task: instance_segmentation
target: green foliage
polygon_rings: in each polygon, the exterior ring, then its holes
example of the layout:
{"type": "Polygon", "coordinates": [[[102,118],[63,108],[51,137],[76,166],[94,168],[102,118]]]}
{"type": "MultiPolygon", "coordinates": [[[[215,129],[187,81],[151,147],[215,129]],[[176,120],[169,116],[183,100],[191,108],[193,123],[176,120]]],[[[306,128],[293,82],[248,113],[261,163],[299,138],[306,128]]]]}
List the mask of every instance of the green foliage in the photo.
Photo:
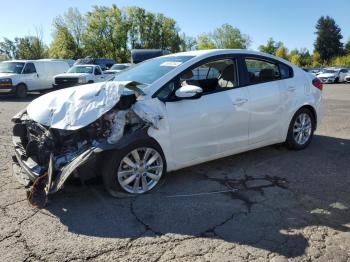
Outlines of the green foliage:
{"type": "Polygon", "coordinates": [[[278,48],[275,53],[276,56],[287,60],[288,58],[288,49],[286,47],[282,46],[278,48]]]}
{"type": "Polygon", "coordinates": [[[73,55],[69,58],[77,59],[75,58],[81,58],[84,54],[83,50],[84,48],[82,39],[84,33],[86,29],[86,21],[85,17],[81,14],[77,8],[69,8],[67,12],[63,16],[59,16],[55,18],[53,23],[54,29],[54,37],[51,45],[55,44],[55,52],[51,54],[53,58],[66,56],[69,54],[73,55]],[[59,41],[68,41],[63,43],[59,43],[59,41]],[[74,46],[72,42],[72,38],[74,42],[74,46]],[[58,50],[60,50],[58,54],[58,50]]]}
{"type": "Polygon", "coordinates": [[[337,57],[333,59],[332,60],[330,63],[331,66],[336,66],[341,67],[343,66],[350,67],[350,54],[348,54],[346,55],[337,57]]]}
{"type": "Polygon", "coordinates": [[[346,43],[344,49],[344,53],[346,54],[350,54],[350,38],[346,43]]]}
{"type": "Polygon", "coordinates": [[[10,59],[39,59],[47,57],[47,48],[39,36],[27,36],[20,38],[16,38],[12,41],[4,37],[4,41],[0,43],[0,54],[3,58],[10,59]]]}
{"type": "Polygon", "coordinates": [[[327,63],[333,58],[342,54],[343,49],[343,45],[340,41],[343,37],[341,34],[341,30],[337,24],[336,24],[334,19],[328,16],[322,16],[318,21],[316,26],[316,30],[317,38],[314,46],[316,51],[320,54],[320,59],[326,63],[327,63]]]}
{"type": "Polygon", "coordinates": [[[3,42],[0,42],[0,53],[2,58],[9,59],[13,59],[17,57],[17,47],[15,42],[10,40],[11,39],[6,38],[5,37],[3,42]]]}
{"type": "Polygon", "coordinates": [[[198,46],[196,47],[200,50],[205,49],[213,49],[217,48],[209,35],[205,34],[202,34],[198,36],[197,41],[198,46]]]}
{"type": "Polygon", "coordinates": [[[247,49],[251,42],[250,38],[246,35],[242,34],[238,28],[233,27],[233,26],[228,24],[224,24],[219,28],[215,29],[213,33],[212,34],[212,39],[215,44],[216,48],[221,48],[242,49],[247,49]]]}
{"type": "Polygon", "coordinates": [[[223,24],[221,27],[217,28],[212,32],[207,34],[202,34],[198,36],[197,41],[198,45],[197,49],[211,49],[218,48],[223,49],[227,48],[232,49],[244,49],[248,48],[251,42],[250,38],[246,35],[241,33],[239,29],[232,26],[228,24],[223,24]]]}
{"type": "Polygon", "coordinates": [[[78,47],[74,39],[74,38],[67,28],[68,27],[61,27],[56,30],[55,34],[54,39],[49,50],[49,56],[52,58],[70,59],[72,58],[77,59],[80,52],[78,51],[78,47]]]}
{"type": "Polygon", "coordinates": [[[262,52],[270,54],[275,55],[277,50],[282,47],[283,47],[283,43],[279,41],[279,42],[274,41],[273,38],[269,38],[266,45],[261,45],[257,48],[262,52]]]}
{"type": "Polygon", "coordinates": [[[290,62],[298,66],[301,66],[300,59],[300,55],[298,54],[292,54],[290,57],[290,62]]]}
{"type": "Polygon", "coordinates": [[[180,49],[182,51],[188,51],[195,50],[197,47],[197,40],[193,37],[188,36],[184,33],[179,37],[181,38],[180,49]]]}
{"type": "Polygon", "coordinates": [[[47,56],[47,48],[43,42],[39,37],[33,36],[26,36],[28,37],[18,38],[15,39],[17,51],[16,52],[16,58],[21,59],[29,60],[32,59],[37,59],[46,58],[47,56]]]}

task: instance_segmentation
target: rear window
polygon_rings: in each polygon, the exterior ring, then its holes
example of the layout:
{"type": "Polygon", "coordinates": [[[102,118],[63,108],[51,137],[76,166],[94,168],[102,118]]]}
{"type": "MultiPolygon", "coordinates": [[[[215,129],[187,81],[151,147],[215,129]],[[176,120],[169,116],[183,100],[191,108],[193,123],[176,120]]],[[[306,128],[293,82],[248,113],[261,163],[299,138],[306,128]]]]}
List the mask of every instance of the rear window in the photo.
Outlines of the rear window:
{"type": "Polygon", "coordinates": [[[249,76],[249,82],[253,84],[266,82],[275,80],[280,79],[280,73],[278,65],[272,62],[257,59],[253,58],[246,58],[245,61],[247,68],[249,76]]]}
{"type": "Polygon", "coordinates": [[[281,64],[279,65],[280,69],[280,74],[282,79],[284,79],[288,78],[293,77],[293,70],[288,66],[284,64],[281,64]]]}

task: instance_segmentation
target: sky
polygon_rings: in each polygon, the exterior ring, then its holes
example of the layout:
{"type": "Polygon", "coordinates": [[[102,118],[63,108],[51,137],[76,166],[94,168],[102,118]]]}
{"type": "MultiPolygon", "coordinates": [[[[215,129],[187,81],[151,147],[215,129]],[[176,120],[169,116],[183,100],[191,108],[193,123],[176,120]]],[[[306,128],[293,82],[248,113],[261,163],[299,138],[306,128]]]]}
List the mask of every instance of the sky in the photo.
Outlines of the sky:
{"type": "Polygon", "coordinates": [[[17,36],[35,35],[36,28],[42,28],[44,41],[48,44],[52,41],[52,22],[55,17],[62,14],[70,7],[77,7],[83,14],[91,10],[93,5],[108,6],[115,4],[119,7],[134,6],[142,7],[151,12],[159,12],[176,20],[181,31],[190,36],[195,36],[199,34],[209,32],[225,23],[228,23],[240,29],[242,33],[249,35],[252,41],[250,49],[256,50],[259,45],[266,43],[270,36],[277,41],[282,41],[289,50],[306,47],[312,52],[315,39],[315,26],[319,16],[326,15],[333,17],[342,30],[343,42],[350,38],[350,0],[217,0],[213,1],[197,0],[103,0],[96,1],[88,0],[30,0],[8,1],[3,0],[1,4],[3,10],[0,19],[0,38],[5,37],[12,39],[17,36]]]}

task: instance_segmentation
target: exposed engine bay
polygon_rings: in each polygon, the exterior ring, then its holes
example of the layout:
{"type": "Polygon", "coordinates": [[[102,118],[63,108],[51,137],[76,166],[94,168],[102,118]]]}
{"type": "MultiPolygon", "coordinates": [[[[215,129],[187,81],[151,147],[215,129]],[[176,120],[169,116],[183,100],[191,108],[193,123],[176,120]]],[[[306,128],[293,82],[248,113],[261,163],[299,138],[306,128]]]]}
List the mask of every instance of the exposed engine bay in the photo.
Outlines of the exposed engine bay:
{"type": "MultiPolygon", "coordinates": [[[[151,126],[157,128],[158,123],[162,116],[160,110],[155,110],[148,105],[150,103],[161,103],[157,98],[154,102],[141,101],[137,101],[137,97],[141,96],[135,92],[128,92],[124,94],[118,90],[117,102],[97,119],[85,126],[81,128],[71,130],[68,128],[64,129],[56,128],[35,121],[29,114],[27,110],[21,112],[11,119],[15,123],[13,129],[13,141],[15,148],[17,164],[22,170],[21,175],[17,177],[20,182],[26,186],[31,188],[28,194],[28,198],[31,203],[36,206],[43,206],[46,202],[46,196],[57,191],[62,188],[65,181],[73,174],[78,172],[78,168],[84,164],[95,155],[106,150],[113,149],[123,137],[135,133],[139,130],[146,130],[151,126]],[[27,176],[22,174],[24,170],[27,176]]],[[[69,108],[76,108],[76,104],[71,103],[69,108]]],[[[65,113],[64,117],[66,118],[69,110],[65,113]]],[[[100,88],[104,88],[102,84],[100,88]]]]}

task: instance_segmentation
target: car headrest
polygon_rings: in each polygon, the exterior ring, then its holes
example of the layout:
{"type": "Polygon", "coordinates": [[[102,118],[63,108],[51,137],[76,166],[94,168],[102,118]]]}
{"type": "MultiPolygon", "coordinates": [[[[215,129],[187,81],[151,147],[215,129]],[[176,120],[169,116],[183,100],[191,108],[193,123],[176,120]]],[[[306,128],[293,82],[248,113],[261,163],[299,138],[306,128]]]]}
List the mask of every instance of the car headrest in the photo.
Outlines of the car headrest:
{"type": "Polygon", "coordinates": [[[234,65],[232,64],[228,66],[223,70],[220,78],[226,81],[232,81],[233,83],[235,75],[234,69],[234,65]]]}
{"type": "Polygon", "coordinates": [[[275,76],[275,72],[274,70],[269,68],[265,68],[260,71],[259,76],[261,79],[266,80],[274,79],[276,78],[275,76]]]}
{"type": "Polygon", "coordinates": [[[185,80],[193,78],[194,75],[193,74],[192,70],[190,70],[186,72],[181,76],[182,77],[180,78],[185,80]]]}

